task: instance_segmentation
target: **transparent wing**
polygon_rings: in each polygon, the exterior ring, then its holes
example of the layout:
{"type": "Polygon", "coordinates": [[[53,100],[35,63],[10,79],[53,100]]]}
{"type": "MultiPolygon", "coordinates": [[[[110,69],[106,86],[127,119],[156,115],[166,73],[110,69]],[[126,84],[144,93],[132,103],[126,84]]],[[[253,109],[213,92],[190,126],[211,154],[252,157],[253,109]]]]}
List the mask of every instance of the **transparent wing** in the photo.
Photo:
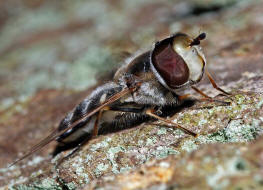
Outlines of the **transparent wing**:
{"type": "Polygon", "coordinates": [[[13,166],[14,165],[31,155],[37,151],[41,149],[48,144],[67,131],[73,128],[81,122],[85,120],[86,118],[90,117],[99,111],[106,106],[118,100],[119,99],[132,91],[132,89],[126,88],[112,96],[108,99],[102,104],[93,110],[84,115],[81,119],[78,120],[73,123],[67,128],[63,130],[59,131],[56,129],[52,131],[50,135],[49,135],[37,144],[32,147],[29,151],[24,154],[8,166],[9,167],[13,166]]]}

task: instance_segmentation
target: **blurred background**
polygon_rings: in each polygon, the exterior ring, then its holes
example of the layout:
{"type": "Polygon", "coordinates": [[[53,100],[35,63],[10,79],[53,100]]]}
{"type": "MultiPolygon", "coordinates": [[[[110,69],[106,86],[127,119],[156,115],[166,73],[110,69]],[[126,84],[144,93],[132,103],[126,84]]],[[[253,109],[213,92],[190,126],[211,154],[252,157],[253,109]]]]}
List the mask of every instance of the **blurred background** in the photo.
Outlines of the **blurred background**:
{"type": "MultiPolygon", "coordinates": [[[[121,64],[127,52],[133,53],[139,50],[148,50],[154,42],[179,31],[186,33],[193,37],[203,32],[207,32],[207,39],[202,42],[209,66],[213,74],[217,73],[215,77],[220,85],[239,80],[242,72],[236,68],[236,63],[240,63],[242,70],[254,73],[259,72],[262,67],[263,15],[262,0],[165,0],[97,0],[79,1],[65,0],[61,1],[55,0],[9,0],[0,2],[0,167],[4,167],[17,157],[18,153],[34,144],[56,126],[65,113],[76,105],[81,99],[87,95],[89,87],[96,84],[98,76],[108,71],[117,64],[121,64]]],[[[0,184],[5,184],[15,174],[10,174],[8,178],[0,177],[0,184]]],[[[51,146],[39,154],[46,156],[53,147],[51,146]]]]}
{"type": "Polygon", "coordinates": [[[107,71],[123,52],[128,52],[132,53],[138,50],[150,48],[155,41],[176,32],[181,31],[195,37],[201,32],[207,32],[208,40],[204,43],[212,43],[215,50],[220,46],[228,44],[230,38],[237,38],[234,31],[247,26],[246,20],[249,15],[243,13],[236,15],[237,8],[243,9],[254,1],[238,0],[192,0],[188,1],[172,0],[161,1],[157,0],[106,0],[72,1],[19,0],[0,1],[0,109],[4,109],[12,104],[16,99],[23,100],[32,95],[40,89],[67,89],[82,90],[95,83],[94,77],[98,71],[107,71]],[[221,11],[229,8],[230,15],[224,16],[221,11]]]}

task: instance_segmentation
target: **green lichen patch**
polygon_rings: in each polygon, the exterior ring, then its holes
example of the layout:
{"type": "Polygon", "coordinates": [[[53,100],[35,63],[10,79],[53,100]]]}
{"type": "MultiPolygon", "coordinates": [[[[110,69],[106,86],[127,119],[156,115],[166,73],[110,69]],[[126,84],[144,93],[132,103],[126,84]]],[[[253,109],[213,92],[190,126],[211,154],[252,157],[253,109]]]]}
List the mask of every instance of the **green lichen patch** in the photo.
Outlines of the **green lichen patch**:
{"type": "MultiPolygon", "coordinates": [[[[170,155],[174,155],[174,158],[190,154],[199,150],[201,145],[224,143],[233,143],[248,142],[257,138],[262,134],[262,110],[258,103],[262,101],[262,94],[258,93],[244,93],[231,96],[231,105],[227,106],[218,105],[205,102],[201,103],[197,103],[193,106],[183,109],[173,117],[174,122],[178,122],[181,125],[200,134],[197,138],[188,135],[180,130],[157,125],[143,124],[139,127],[108,135],[99,137],[93,140],[69,157],[65,157],[65,153],[60,155],[52,162],[55,164],[56,170],[53,177],[62,184],[74,184],[76,187],[84,184],[88,184],[95,179],[101,178],[107,175],[116,174],[120,174],[135,169],[139,166],[152,160],[164,159],[170,155]]],[[[230,168],[234,175],[240,170],[245,172],[250,169],[250,164],[242,158],[232,157],[235,162],[233,168],[230,168]]],[[[223,187],[227,186],[227,179],[222,182],[217,182],[222,178],[230,177],[223,173],[221,168],[207,180],[207,184],[217,183],[223,187]]],[[[210,166],[214,164],[223,164],[220,162],[211,162],[212,156],[205,156],[201,163],[206,163],[203,169],[210,171],[210,166]]],[[[187,171],[195,171],[198,164],[188,163],[182,161],[185,166],[187,171]]],[[[221,100],[229,101],[229,98],[226,97],[221,100]]],[[[37,174],[32,178],[39,178],[37,174]]],[[[44,174],[45,171],[42,172],[38,174],[44,174]]],[[[157,124],[161,125],[161,121],[157,124]]],[[[55,184],[53,188],[57,188],[55,184]]]]}
{"type": "Polygon", "coordinates": [[[77,188],[75,184],[71,182],[72,183],[67,183],[63,185],[69,190],[73,190],[77,188]]]}
{"type": "Polygon", "coordinates": [[[263,177],[260,169],[263,163],[256,163],[251,158],[259,160],[262,153],[261,147],[263,142],[263,138],[261,137],[252,143],[218,144],[205,145],[189,154],[182,154],[176,157],[172,156],[161,160],[154,160],[126,174],[120,174],[111,178],[103,178],[96,180],[93,184],[85,187],[91,187],[104,188],[114,184],[117,189],[123,189],[128,183],[132,190],[133,189],[143,188],[144,189],[151,189],[155,187],[167,189],[177,189],[178,187],[183,187],[187,189],[238,189],[242,188],[249,189],[261,189],[263,185],[262,182],[263,177]]]}
{"type": "Polygon", "coordinates": [[[37,190],[35,189],[40,190],[61,190],[63,189],[60,184],[55,181],[54,179],[50,178],[46,178],[40,181],[36,181],[29,185],[18,185],[10,188],[10,189],[19,190],[37,190]]]}
{"type": "MultiPolygon", "coordinates": [[[[150,125],[142,125],[141,127],[99,138],[89,144],[71,158],[63,162],[59,167],[60,171],[66,171],[69,173],[74,173],[71,180],[79,184],[89,181],[94,178],[98,178],[111,173],[118,174],[135,168],[151,159],[163,159],[170,155],[178,156],[182,153],[189,153],[198,150],[201,145],[215,143],[247,142],[255,139],[263,132],[262,125],[260,118],[260,109],[257,109],[257,103],[261,98],[260,94],[243,93],[231,96],[232,100],[230,106],[214,105],[207,108],[208,103],[198,103],[192,107],[185,109],[173,117],[174,121],[200,134],[197,138],[192,137],[177,129],[173,129],[162,126],[150,125]],[[254,119],[248,120],[245,118],[252,118],[254,119]]],[[[240,169],[245,169],[246,163],[241,161],[235,165],[240,169]]],[[[217,177],[211,178],[211,181],[216,181],[217,177]]],[[[189,165],[188,169],[195,167],[189,165]]]]}

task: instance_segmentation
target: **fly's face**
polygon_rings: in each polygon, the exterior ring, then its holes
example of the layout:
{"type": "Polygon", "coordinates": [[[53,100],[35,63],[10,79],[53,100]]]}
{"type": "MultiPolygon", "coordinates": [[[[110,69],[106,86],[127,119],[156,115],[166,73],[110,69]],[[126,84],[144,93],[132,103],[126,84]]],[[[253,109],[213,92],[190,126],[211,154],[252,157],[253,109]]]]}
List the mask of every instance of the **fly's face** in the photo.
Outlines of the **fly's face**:
{"type": "Polygon", "coordinates": [[[197,38],[193,39],[186,34],[178,33],[155,44],[150,56],[150,61],[151,67],[155,75],[161,84],[167,88],[173,91],[189,85],[192,85],[200,81],[203,75],[206,61],[199,44],[201,39],[202,41],[205,37],[205,33],[200,34],[197,38]]]}

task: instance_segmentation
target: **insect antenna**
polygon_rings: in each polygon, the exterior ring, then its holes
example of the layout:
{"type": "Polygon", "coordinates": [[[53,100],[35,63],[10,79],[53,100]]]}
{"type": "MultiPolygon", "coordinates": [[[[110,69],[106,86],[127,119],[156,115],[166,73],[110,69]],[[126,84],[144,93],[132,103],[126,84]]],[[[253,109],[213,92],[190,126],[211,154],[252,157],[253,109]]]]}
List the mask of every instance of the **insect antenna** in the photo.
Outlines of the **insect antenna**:
{"type": "Polygon", "coordinates": [[[190,44],[190,46],[199,45],[201,40],[204,40],[206,37],[206,33],[202,33],[200,34],[195,38],[193,40],[190,44]]]}
{"type": "Polygon", "coordinates": [[[29,151],[24,154],[19,158],[9,165],[8,168],[16,164],[24,159],[28,157],[37,151],[41,149],[48,144],[67,131],[70,130],[83,121],[87,118],[93,115],[98,112],[105,107],[110,104],[116,101],[120,98],[136,90],[137,88],[136,86],[132,88],[125,88],[121,91],[112,96],[102,104],[93,110],[84,115],[82,118],[72,123],[69,127],[64,129],[65,130],[57,131],[57,129],[53,130],[52,133],[45,138],[37,144],[32,147],[29,151]]]}

